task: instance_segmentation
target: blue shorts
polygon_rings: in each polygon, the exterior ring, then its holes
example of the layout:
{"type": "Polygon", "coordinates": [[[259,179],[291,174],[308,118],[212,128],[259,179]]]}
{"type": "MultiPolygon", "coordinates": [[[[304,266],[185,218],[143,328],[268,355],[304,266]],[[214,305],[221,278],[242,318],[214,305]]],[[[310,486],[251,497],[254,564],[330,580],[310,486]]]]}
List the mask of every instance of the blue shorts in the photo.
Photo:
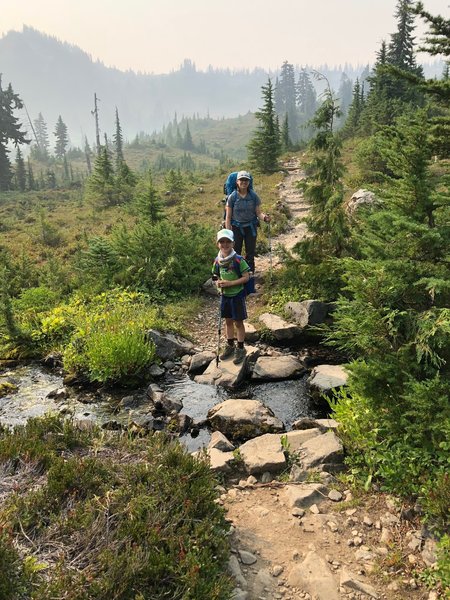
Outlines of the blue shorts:
{"type": "Polygon", "coordinates": [[[225,318],[230,318],[236,321],[244,321],[247,317],[247,313],[245,295],[244,289],[240,292],[234,296],[228,296],[222,295],[221,302],[221,316],[225,318]]]}

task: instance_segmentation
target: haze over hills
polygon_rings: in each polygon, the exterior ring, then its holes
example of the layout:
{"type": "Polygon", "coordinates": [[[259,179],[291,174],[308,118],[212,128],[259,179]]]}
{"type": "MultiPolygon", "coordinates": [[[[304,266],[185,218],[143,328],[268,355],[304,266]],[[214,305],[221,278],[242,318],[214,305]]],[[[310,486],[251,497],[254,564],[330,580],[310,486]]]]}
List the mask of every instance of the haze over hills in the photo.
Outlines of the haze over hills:
{"type": "MultiPolygon", "coordinates": [[[[94,92],[99,99],[99,117],[101,133],[111,134],[114,127],[114,114],[117,106],[124,136],[131,140],[139,132],[151,133],[171,121],[176,113],[178,117],[195,115],[217,118],[238,116],[257,109],[261,104],[261,87],[270,75],[275,81],[276,73],[268,73],[262,69],[247,71],[218,70],[198,71],[192,61],[186,60],[179,70],[163,75],[144,74],[131,71],[124,72],[93,61],[89,55],[79,48],[44,34],[30,27],[24,27],[22,32],[11,31],[0,39],[0,70],[4,86],[10,82],[25,104],[32,121],[42,112],[51,135],[59,114],[67,125],[72,145],[80,145],[85,134],[92,143],[94,139],[94,120],[91,112],[94,107],[94,92]]],[[[333,88],[337,90],[343,71],[352,80],[359,76],[365,66],[345,66],[331,69],[326,66],[317,68],[328,77],[333,88]]],[[[288,61],[294,63],[296,57],[287,57],[288,61]]],[[[21,119],[26,122],[28,117],[24,114],[21,119]]]]}

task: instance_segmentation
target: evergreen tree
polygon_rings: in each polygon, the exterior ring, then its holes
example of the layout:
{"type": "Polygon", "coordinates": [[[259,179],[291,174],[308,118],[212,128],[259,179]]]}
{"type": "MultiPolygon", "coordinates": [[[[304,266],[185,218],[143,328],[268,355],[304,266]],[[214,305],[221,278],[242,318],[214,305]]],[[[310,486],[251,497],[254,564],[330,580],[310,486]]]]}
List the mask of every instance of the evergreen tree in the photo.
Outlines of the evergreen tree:
{"type": "Polygon", "coordinates": [[[299,76],[296,90],[297,94],[297,104],[303,121],[309,121],[313,116],[317,107],[317,97],[315,89],[308,72],[304,69],[299,72],[299,76]]]}
{"type": "Polygon", "coordinates": [[[293,142],[297,142],[299,138],[298,123],[298,118],[296,100],[296,91],[295,74],[293,65],[285,61],[282,66],[278,84],[276,88],[276,93],[279,98],[276,104],[277,107],[276,114],[283,119],[286,114],[290,125],[290,136],[293,142]]]}
{"type": "Polygon", "coordinates": [[[9,151],[7,146],[9,142],[13,142],[16,147],[20,144],[29,143],[29,141],[26,137],[26,133],[21,129],[22,125],[14,115],[14,111],[23,108],[23,103],[18,94],[15,94],[10,83],[5,91],[2,87],[1,76],[0,77],[0,191],[4,191],[10,189],[12,175],[10,162],[8,157],[9,151]]]}
{"type": "Polygon", "coordinates": [[[49,157],[49,149],[50,147],[48,135],[47,125],[42,114],[43,113],[38,113],[38,118],[34,120],[34,128],[36,136],[37,146],[36,150],[33,154],[35,158],[44,162],[48,161],[49,157]]]}
{"type": "Polygon", "coordinates": [[[429,143],[429,123],[426,111],[398,118],[396,125],[383,128],[377,135],[379,150],[392,175],[386,176],[380,193],[384,204],[360,218],[355,238],[359,243],[359,260],[345,261],[346,294],[338,301],[333,336],[336,345],[356,358],[350,366],[351,423],[361,422],[370,423],[371,435],[367,438],[363,454],[358,444],[354,447],[360,467],[364,459],[367,475],[384,478],[383,485],[395,493],[428,495],[421,488],[427,480],[431,489],[438,473],[448,471],[448,452],[441,452],[448,438],[449,326],[448,308],[450,284],[448,268],[449,239],[448,232],[448,184],[431,173],[432,148],[429,143]],[[415,456],[414,461],[404,461],[404,456],[415,456]]]}
{"type": "Polygon", "coordinates": [[[391,35],[391,39],[387,53],[387,62],[404,71],[410,71],[419,75],[423,70],[417,66],[415,55],[414,46],[415,39],[413,35],[415,29],[414,16],[412,10],[414,0],[398,0],[395,16],[397,19],[397,31],[391,35]]]}
{"type": "Polygon", "coordinates": [[[36,181],[34,177],[33,169],[31,163],[30,158],[28,158],[27,165],[27,177],[28,189],[32,190],[36,190],[37,189],[37,185],[36,181]]]}
{"type": "Polygon", "coordinates": [[[117,196],[115,182],[113,165],[108,151],[106,146],[102,146],[99,153],[95,159],[93,171],[87,182],[86,189],[86,195],[89,202],[95,206],[101,208],[105,208],[117,204],[117,196]]]}
{"type": "Polygon", "coordinates": [[[26,173],[25,162],[21,151],[19,147],[17,147],[16,153],[15,176],[18,189],[22,192],[24,192],[26,188],[26,173]]]}
{"type": "Polygon", "coordinates": [[[378,130],[381,126],[393,123],[396,115],[401,112],[404,105],[392,97],[392,81],[387,69],[387,43],[383,41],[379,50],[372,74],[368,79],[370,88],[364,110],[361,116],[361,128],[365,133],[370,135],[378,130]]]}
{"type": "Polygon", "coordinates": [[[176,135],[175,144],[177,148],[182,148],[183,146],[183,141],[179,128],[178,124],[176,127],[176,135]]]}
{"type": "Polygon", "coordinates": [[[353,99],[348,111],[347,119],[346,119],[343,131],[344,136],[352,137],[358,134],[362,112],[364,107],[364,91],[361,87],[357,77],[353,90],[353,99]]]}
{"type": "Polygon", "coordinates": [[[306,70],[302,69],[299,74],[296,91],[297,95],[296,96],[299,114],[299,121],[302,126],[302,137],[306,140],[310,139],[312,134],[312,129],[308,125],[309,122],[313,117],[317,108],[317,98],[315,89],[310,77],[306,70]]]}
{"type": "Polygon", "coordinates": [[[342,121],[344,121],[348,113],[349,108],[352,101],[352,82],[346,74],[347,73],[342,73],[338,94],[339,100],[339,105],[342,117],[342,121]]]}
{"type": "Polygon", "coordinates": [[[88,249],[82,253],[80,260],[80,265],[82,272],[87,274],[95,278],[96,285],[100,284],[102,288],[105,284],[109,287],[120,267],[119,256],[107,239],[97,236],[90,239],[88,243],[88,249]]]}
{"type": "Polygon", "coordinates": [[[140,185],[136,195],[135,202],[138,212],[139,219],[141,219],[153,225],[164,218],[162,202],[158,191],[154,185],[151,171],[149,170],[146,177],[140,185]]]}
{"type": "Polygon", "coordinates": [[[194,146],[190,130],[188,121],[186,121],[186,129],[184,138],[183,143],[183,148],[188,151],[190,151],[194,150],[194,146]]]}
{"type": "Polygon", "coordinates": [[[56,139],[54,151],[57,159],[61,160],[64,158],[68,144],[68,138],[67,127],[59,114],[55,128],[54,135],[56,139]]]}
{"type": "Polygon", "coordinates": [[[299,244],[298,250],[306,262],[313,264],[318,264],[332,257],[338,258],[344,256],[349,245],[349,229],[343,205],[344,190],[341,178],[344,170],[341,155],[341,141],[334,131],[336,120],[340,115],[340,110],[327,81],[327,87],[323,95],[323,101],[312,120],[312,124],[317,132],[310,144],[312,158],[308,169],[310,173],[307,182],[303,185],[305,198],[310,202],[310,210],[306,220],[310,234],[306,239],[299,244]]]}
{"type": "Polygon", "coordinates": [[[91,161],[91,157],[92,153],[87,137],[85,135],[85,142],[84,151],[85,157],[88,173],[90,175],[92,171],[91,161]]]}
{"type": "Polygon", "coordinates": [[[261,172],[266,173],[275,171],[278,167],[278,161],[281,151],[280,134],[276,118],[273,101],[273,86],[269,77],[268,83],[262,86],[262,93],[264,105],[260,110],[255,113],[256,118],[261,122],[248,145],[248,154],[251,165],[261,172]]]}
{"type": "Polygon", "coordinates": [[[113,136],[113,141],[115,150],[115,154],[116,170],[118,170],[122,162],[124,162],[123,149],[123,140],[122,131],[119,118],[118,110],[116,106],[115,113],[115,133],[113,136]]]}
{"type": "Polygon", "coordinates": [[[288,116],[286,112],[285,116],[281,130],[281,136],[282,150],[287,151],[291,150],[292,146],[289,133],[289,125],[288,116]]]}
{"type": "Polygon", "coordinates": [[[274,91],[274,102],[275,112],[278,114],[283,114],[284,109],[284,105],[282,93],[282,89],[281,91],[278,75],[275,80],[274,91]]]}

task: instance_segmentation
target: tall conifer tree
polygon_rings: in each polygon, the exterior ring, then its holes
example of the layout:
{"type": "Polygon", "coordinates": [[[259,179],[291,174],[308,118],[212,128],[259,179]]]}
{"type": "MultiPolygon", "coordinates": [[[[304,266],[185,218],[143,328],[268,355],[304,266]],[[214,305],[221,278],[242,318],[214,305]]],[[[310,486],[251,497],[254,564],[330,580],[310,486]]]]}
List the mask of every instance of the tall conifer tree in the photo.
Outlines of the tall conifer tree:
{"type": "Polygon", "coordinates": [[[54,148],[56,158],[60,160],[64,158],[68,144],[69,140],[68,139],[67,126],[63,121],[61,115],[59,115],[57,121],[55,128],[54,135],[56,139],[55,146],[55,150],[54,148]]]}
{"type": "Polygon", "coordinates": [[[20,147],[17,147],[16,154],[15,173],[15,177],[17,184],[17,188],[22,192],[24,192],[26,188],[26,172],[25,163],[20,147]]]}
{"type": "Polygon", "coordinates": [[[26,133],[22,129],[22,125],[14,114],[15,111],[23,108],[23,103],[18,94],[14,92],[10,83],[5,91],[2,87],[1,76],[0,74],[0,190],[6,190],[10,189],[11,181],[12,177],[11,166],[8,155],[9,151],[7,146],[9,142],[13,142],[16,147],[20,144],[29,143],[29,141],[26,137],[26,133]]]}
{"type": "Polygon", "coordinates": [[[273,86],[269,77],[268,83],[262,86],[262,94],[264,102],[264,106],[254,114],[260,123],[248,145],[248,151],[250,163],[258,170],[264,173],[273,172],[278,168],[278,159],[281,152],[280,133],[274,108],[273,93],[273,86]]]}

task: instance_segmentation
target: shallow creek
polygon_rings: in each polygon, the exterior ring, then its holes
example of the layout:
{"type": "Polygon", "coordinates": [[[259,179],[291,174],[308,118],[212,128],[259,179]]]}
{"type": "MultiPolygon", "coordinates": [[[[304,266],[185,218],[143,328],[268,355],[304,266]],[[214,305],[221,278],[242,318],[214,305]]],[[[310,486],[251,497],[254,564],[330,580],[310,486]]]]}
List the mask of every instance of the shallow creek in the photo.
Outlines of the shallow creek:
{"type": "MultiPolygon", "coordinates": [[[[100,395],[90,392],[76,392],[68,387],[69,396],[61,400],[50,399],[47,394],[63,387],[62,376],[48,370],[37,364],[29,364],[3,371],[0,375],[0,383],[7,381],[18,387],[17,391],[0,398],[0,423],[11,426],[25,423],[30,417],[41,416],[49,412],[62,412],[73,415],[74,419],[94,421],[100,425],[110,423],[125,426],[136,418],[148,415],[148,403],[145,399],[144,390],[114,390],[100,395]],[[134,402],[120,402],[123,398],[133,396],[134,402]]],[[[182,402],[183,408],[181,412],[188,415],[196,422],[204,421],[209,410],[216,404],[230,397],[258,399],[268,406],[289,430],[296,419],[307,416],[312,417],[320,416],[309,398],[305,377],[301,379],[248,385],[241,390],[236,390],[231,393],[215,386],[199,384],[184,376],[177,379],[173,378],[160,384],[168,397],[182,402]]],[[[180,438],[191,452],[208,444],[210,433],[206,428],[196,429],[193,435],[189,433],[180,438]]]]}

